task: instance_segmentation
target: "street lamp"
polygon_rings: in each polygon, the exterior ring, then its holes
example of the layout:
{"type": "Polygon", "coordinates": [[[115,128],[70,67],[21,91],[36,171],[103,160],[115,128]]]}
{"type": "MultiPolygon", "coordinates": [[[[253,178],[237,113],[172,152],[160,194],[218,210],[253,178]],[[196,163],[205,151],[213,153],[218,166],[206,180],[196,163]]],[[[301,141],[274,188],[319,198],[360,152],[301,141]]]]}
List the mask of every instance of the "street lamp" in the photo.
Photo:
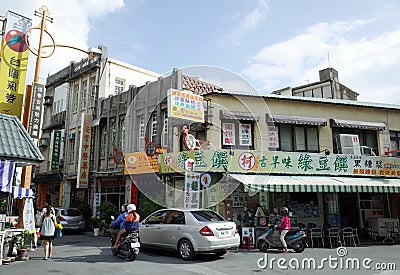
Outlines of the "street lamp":
{"type": "MultiPolygon", "coordinates": [[[[102,54],[101,49],[91,48],[85,50],[72,46],[60,44],[55,44],[54,38],[52,36],[47,30],[45,21],[53,22],[53,18],[51,17],[47,7],[45,6],[41,6],[38,11],[35,11],[34,15],[41,17],[41,21],[38,27],[29,28],[26,33],[25,42],[30,52],[37,56],[35,68],[34,79],[32,85],[27,85],[24,100],[24,109],[22,121],[23,126],[29,131],[29,124],[32,100],[32,88],[36,85],[41,85],[42,90],[45,89],[43,85],[39,84],[39,78],[41,59],[50,57],[54,52],[56,47],[64,47],[77,50],[86,53],[88,56],[88,60],[92,60],[94,53],[98,54],[102,54]],[[35,29],[40,31],[39,42],[37,50],[31,47],[28,40],[29,33],[35,29]],[[44,32],[50,37],[52,44],[48,45],[42,45],[44,32]],[[52,48],[50,53],[42,52],[42,48],[52,48]]],[[[30,188],[32,166],[23,166],[21,182],[22,182],[22,187],[26,188],[30,188]]],[[[23,206],[26,200],[23,200],[20,208],[19,206],[19,221],[18,223],[19,227],[23,227],[23,206]]],[[[39,116],[38,139],[40,135],[40,124],[42,113],[42,108],[40,108],[39,116]]],[[[44,92],[41,92],[41,102],[43,102],[44,92]]]]}

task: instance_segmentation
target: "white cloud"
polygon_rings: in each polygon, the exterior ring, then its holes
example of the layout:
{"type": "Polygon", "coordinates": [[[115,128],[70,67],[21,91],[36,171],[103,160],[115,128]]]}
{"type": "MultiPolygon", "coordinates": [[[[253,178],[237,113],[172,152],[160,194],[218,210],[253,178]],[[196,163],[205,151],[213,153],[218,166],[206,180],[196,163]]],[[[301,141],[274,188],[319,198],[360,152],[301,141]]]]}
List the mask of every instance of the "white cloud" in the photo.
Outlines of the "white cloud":
{"type": "Polygon", "coordinates": [[[320,23],[308,28],[302,33],[288,40],[264,48],[250,61],[250,65],[244,70],[244,74],[256,82],[258,87],[262,87],[263,91],[270,92],[288,86],[298,86],[307,84],[306,79],[310,82],[318,81],[318,71],[330,66],[339,71],[339,80],[346,86],[360,94],[359,100],[391,103],[396,102],[400,105],[400,90],[397,83],[398,71],[394,69],[400,67],[400,28],[385,32],[372,36],[357,37],[356,33],[360,28],[367,27],[372,24],[378,24],[385,16],[366,21],[358,20],[346,22],[326,23],[320,23]],[[328,63],[328,52],[330,57],[328,63]]]}
{"type": "Polygon", "coordinates": [[[234,20],[239,22],[232,32],[225,36],[225,40],[226,39],[236,45],[240,45],[241,41],[241,37],[246,33],[254,31],[265,19],[266,14],[269,10],[268,4],[267,0],[258,0],[258,4],[252,11],[247,14],[243,15],[240,13],[236,13],[234,16],[234,20]]]}
{"type": "MultiPolygon", "coordinates": [[[[87,45],[88,35],[90,28],[90,21],[113,12],[125,6],[123,0],[104,1],[88,0],[52,0],[36,1],[24,0],[20,1],[8,0],[2,0],[0,6],[0,11],[10,10],[30,18],[33,20],[33,26],[38,26],[40,22],[40,18],[34,15],[34,10],[39,11],[39,8],[44,5],[48,8],[50,15],[54,20],[53,23],[47,22],[47,29],[54,39],[56,44],[62,44],[77,47],[86,51],[90,47],[96,47],[99,45],[87,45]]],[[[79,61],[87,55],[75,50],[57,47],[54,54],[48,58],[42,59],[41,66],[40,81],[44,83],[47,76],[54,73],[68,65],[70,61],[79,61]]],[[[28,83],[33,80],[33,69],[35,62],[35,56],[31,55],[29,63],[27,79],[28,83]]],[[[31,36],[31,43],[34,47],[39,35],[39,31],[32,31],[31,36]]],[[[49,39],[45,38],[46,44],[49,39]]]]}

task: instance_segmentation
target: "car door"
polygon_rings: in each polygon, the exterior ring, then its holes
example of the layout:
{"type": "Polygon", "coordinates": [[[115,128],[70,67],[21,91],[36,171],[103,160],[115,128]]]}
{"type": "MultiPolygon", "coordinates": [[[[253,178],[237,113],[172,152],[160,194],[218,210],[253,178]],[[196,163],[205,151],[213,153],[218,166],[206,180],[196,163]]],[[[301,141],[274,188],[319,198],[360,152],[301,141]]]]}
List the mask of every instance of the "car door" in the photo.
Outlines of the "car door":
{"type": "Polygon", "coordinates": [[[177,247],[178,242],[182,235],[184,230],[185,224],[185,215],[183,211],[175,210],[171,210],[168,214],[162,229],[162,242],[165,246],[166,248],[171,249],[176,249],[177,247]]]}
{"type": "Polygon", "coordinates": [[[145,245],[152,246],[158,246],[163,247],[162,240],[161,242],[162,228],[163,226],[167,215],[169,211],[167,210],[162,210],[154,213],[144,220],[141,224],[139,232],[140,240],[141,243],[145,245]]]}

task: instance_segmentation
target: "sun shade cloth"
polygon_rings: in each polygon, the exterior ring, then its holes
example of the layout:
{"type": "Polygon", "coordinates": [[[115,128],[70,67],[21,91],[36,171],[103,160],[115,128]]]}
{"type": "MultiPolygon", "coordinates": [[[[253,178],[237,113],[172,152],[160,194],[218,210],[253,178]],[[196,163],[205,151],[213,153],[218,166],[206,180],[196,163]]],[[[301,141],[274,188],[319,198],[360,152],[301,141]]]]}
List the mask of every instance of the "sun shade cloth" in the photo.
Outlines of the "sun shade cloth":
{"type": "Polygon", "coordinates": [[[267,122],[284,123],[294,124],[311,125],[318,125],[325,126],[328,124],[327,123],[326,119],[322,118],[303,117],[301,116],[292,116],[276,114],[267,114],[267,122]]]}
{"type": "Polygon", "coordinates": [[[229,177],[241,182],[244,184],[247,191],[251,191],[255,192],[259,191],[276,192],[357,192],[390,193],[400,193],[400,179],[384,178],[365,178],[349,177],[297,176],[261,175],[233,174],[229,174],[229,177]]]}
{"type": "Polygon", "coordinates": [[[11,160],[0,160],[0,191],[5,192],[11,193],[11,189],[13,177],[15,169],[15,162],[11,160]]]}
{"type": "Polygon", "coordinates": [[[372,122],[357,121],[347,120],[331,119],[330,121],[331,127],[335,127],[354,128],[362,129],[379,130],[385,130],[386,126],[384,123],[372,122]]]}

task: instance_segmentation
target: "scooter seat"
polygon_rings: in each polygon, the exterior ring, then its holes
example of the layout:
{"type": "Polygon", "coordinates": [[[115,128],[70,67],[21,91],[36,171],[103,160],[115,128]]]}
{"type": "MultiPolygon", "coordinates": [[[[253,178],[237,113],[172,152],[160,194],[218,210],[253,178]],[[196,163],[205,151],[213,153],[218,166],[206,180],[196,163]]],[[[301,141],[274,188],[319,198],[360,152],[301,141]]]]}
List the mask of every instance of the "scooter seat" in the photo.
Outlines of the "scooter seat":
{"type": "Polygon", "coordinates": [[[291,235],[296,233],[302,230],[298,227],[292,227],[287,234],[287,235],[291,235]]]}

